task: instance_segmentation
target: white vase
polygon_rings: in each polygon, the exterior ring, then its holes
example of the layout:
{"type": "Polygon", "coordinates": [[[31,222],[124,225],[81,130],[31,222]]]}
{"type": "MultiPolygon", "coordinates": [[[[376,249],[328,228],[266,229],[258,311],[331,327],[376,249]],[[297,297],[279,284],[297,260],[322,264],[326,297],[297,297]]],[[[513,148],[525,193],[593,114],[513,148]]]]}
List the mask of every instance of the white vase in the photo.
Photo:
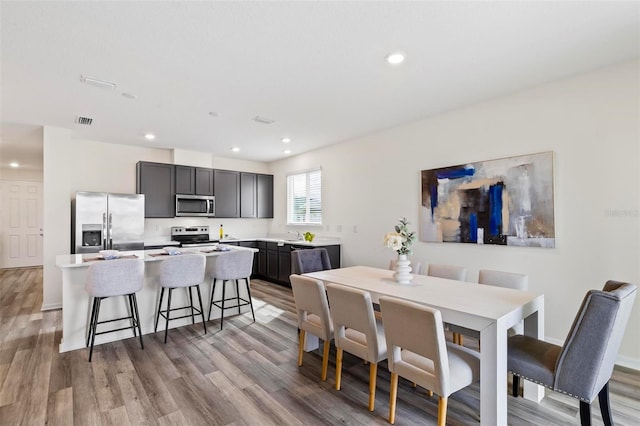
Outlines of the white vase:
{"type": "Polygon", "coordinates": [[[399,284],[409,284],[413,277],[411,273],[410,273],[412,269],[410,265],[410,261],[405,254],[400,254],[396,263],[394,278],[399,284]]]}

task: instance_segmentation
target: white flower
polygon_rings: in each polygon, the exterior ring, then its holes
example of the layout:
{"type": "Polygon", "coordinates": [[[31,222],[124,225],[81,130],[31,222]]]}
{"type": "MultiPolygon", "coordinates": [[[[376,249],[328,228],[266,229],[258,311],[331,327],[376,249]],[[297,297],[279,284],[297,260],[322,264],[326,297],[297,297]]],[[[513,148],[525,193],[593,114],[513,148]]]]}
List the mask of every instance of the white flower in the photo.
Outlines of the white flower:
{"type": "Polygon", "coordinates": [[[397,251],[401,249],[403,245],[404,239],[401,235],[395,232],[390,232],[392,233],[387,233],[384,238],[385,244],[388,248],[390,248],[395,251],[397,251]]]}

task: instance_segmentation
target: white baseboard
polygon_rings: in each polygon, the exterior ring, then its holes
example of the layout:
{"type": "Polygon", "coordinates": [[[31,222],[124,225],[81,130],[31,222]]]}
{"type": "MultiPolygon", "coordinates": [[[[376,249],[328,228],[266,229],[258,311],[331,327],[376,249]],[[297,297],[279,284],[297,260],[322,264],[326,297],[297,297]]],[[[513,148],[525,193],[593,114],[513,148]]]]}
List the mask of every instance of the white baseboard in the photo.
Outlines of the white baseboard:
{"type": "Polygon", "coordinates": [[[62,305],[59,303],[55,303],[53,304],[43,304],[41,307],[41,311],[46,311],[53,310],[62,309],[62,305]]]}

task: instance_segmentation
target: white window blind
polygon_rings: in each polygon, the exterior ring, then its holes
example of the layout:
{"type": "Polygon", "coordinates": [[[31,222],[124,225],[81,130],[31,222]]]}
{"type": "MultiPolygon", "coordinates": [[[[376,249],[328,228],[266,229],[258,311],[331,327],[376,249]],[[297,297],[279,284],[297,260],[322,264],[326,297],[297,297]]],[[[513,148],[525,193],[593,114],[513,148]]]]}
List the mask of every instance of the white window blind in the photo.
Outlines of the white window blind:
{"type": "Polygon", "coordinates": [[[321,170],[314,170],[307,172],[287,176],[287,215],[289,224],[322,224],[321,185],[321,170]]]}

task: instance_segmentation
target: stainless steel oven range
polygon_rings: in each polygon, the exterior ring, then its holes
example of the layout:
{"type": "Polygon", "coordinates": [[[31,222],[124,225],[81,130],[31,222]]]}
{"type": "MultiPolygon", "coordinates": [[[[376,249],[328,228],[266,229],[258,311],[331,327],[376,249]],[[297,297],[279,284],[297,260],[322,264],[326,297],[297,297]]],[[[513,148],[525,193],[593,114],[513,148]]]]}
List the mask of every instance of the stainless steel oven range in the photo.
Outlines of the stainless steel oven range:
{"type": "Polygon", "coordinates": [[[212,246],[218,244],[220,240],[214,239],[210,239],[209,232],[209,226],[195,226],[193,227],[171,227],[171,237],[173,241],[177,241],[181,243],[181,247],[201,247],[212,246]]]}

